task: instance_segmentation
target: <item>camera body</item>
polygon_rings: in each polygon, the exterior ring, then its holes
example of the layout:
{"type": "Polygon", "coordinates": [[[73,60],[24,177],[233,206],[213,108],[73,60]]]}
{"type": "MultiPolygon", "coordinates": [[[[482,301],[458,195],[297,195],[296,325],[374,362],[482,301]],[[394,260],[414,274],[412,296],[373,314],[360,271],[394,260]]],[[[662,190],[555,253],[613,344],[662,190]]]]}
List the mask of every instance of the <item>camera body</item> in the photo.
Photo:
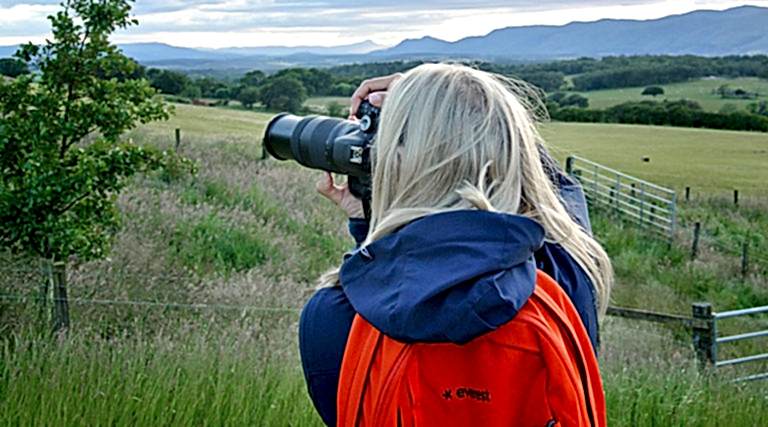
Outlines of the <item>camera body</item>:
{"type": "Polygon", "coordinates": [[[266,150],[270,155],[280,160],[294,160],[309,168],[347,175],[350,189],[353,195],[361,199],[368,217],[371,194],[371,152],[379,122],[380,109],[365,101],[360,106],[356,114],[358,122],[325,116],[310,116],[302,117],[283,112],[272,118],[266,128],[263,143],[266,150]]]}

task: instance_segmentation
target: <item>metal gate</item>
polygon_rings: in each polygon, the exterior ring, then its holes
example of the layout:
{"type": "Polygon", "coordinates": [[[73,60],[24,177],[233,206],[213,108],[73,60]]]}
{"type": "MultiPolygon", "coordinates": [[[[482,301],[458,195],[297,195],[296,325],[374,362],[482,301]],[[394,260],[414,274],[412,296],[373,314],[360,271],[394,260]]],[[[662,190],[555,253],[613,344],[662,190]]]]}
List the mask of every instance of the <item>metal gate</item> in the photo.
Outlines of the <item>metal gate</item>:
{"type": "Polygon", "coordinates": [[[676,213],[677,197],[675,191],[623,173],[578,156],[569,156],[566,161],[566,172],[580,182],[589,203],[595,205],[612,210],[628,220],[663,237],[673,239],[676,227],[676,213]]]}

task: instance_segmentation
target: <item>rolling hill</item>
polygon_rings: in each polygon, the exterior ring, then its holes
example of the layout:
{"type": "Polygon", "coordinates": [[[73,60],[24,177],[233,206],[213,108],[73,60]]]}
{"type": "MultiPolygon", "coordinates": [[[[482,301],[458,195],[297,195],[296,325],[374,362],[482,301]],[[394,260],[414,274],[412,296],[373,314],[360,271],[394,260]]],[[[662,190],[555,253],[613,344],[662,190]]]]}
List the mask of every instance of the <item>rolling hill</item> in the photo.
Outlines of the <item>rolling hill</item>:
{"type": "Polygon", "coordinates": [[[768,53],[768,8],[743,6],[722,11],[701,10],[647,21],[606,19],[594,22],[574,22],[561,26],[535,26],[511,27],[495,30],[484,36],[468,37],[452,43],[430,37],[406,40],[392,48],[374,52],[376,56],[411,56],[423,54],[439,54],[451,56],[474,56],[538,58],[650,54],[691,54],[709,56],[741,54],[768,53]]]}

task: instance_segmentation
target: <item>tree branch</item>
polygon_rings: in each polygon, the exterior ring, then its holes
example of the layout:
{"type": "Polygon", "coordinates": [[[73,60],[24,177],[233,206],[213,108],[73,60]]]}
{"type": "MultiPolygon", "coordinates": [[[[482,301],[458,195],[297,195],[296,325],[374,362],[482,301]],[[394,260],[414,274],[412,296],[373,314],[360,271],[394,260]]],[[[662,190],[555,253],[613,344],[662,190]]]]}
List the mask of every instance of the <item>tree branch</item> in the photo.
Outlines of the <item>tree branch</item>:
{"type": "Polygon", "coordinates": [[[58,209],[54,209],[54,213],[58,215],[65,213],[72,208],[81,201],[88,197],[93,192],[87,192],[85,193],[80,195],[73,200],[62,208],[58,209]]]}
{"type": "MultiPolygon", "coordinates": [[[[81,57],[84,50],[86,41],[90,35],[90,29],[86,26],[83,38],[81,40],[77,51],[76,62],[73,76],[77,76],[80,74],[82,63],[81,57]]],[[[67,96],[63,118],[63,122],[67,123],[69,119],[70,109],[71,105],[74,101],[74,82],[70,81],[66,90],[68,91],[67,96]]],[[[63,159],[68,149],[80,139],[72,137],[69,141],[65,134],[63,137],[59,154],[59,158],[63,159]]],[[[76,77],[72,80],[76,81],[76,77]]]]}

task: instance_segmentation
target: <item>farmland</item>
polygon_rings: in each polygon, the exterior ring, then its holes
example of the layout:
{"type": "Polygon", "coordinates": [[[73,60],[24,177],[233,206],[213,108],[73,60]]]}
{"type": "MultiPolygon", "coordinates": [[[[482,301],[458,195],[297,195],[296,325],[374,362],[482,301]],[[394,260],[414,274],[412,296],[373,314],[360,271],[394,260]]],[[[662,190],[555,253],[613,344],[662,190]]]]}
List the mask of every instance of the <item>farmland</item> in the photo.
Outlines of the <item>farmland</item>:
{"type": "Polygon", "coordinates": [[[748,104],[768,99],[768,80],[756,78],[705,78],[688,82],[662,85],[665,94],[654,97],[642,95],[643,87],[634,87],[606,90],[600,90],[585,92],[576,92],[588,98],[590,108],[603,109],[628,101],[654,100],[654,101],[687,99],[698,103],[706,110],[714,112],[720,111],[724,106],[729,104],[738,109],[745,110],[748,104]],[[734,89],[740,88],[748,92],[758,94],[754,99],[725,99],[714,92],[724,84],[734,89]]]}
{"type": "Polygon", "coordinates": [[[765,184],[768,180],[768,134],[757,133],[630,125],[563,123],[551,123],[542,130],[543,135],[561,159],[570,154],[575,153],[630,174],[668,186],[680,191],[686,186],[690,186],[693,190],[708,193],[725,193],[738,189],[754,195],[768,196],[765,184]],[[650,157],[650,162],[644,162],[642,157],[650,157]]]}
{"type": "MultiPolygon", "coordinates": [[[[37,315],[35,304],[0,303],[1,334],[11,337],[0,350],[0,425],[71,424],[155,425],[210,424],[319,425],[303,386],[296,349],[297,311],[312,291],[315,277],[338,262],[351,244],[341,213],[313,191],[318,173],[287,162],[260,161],[262,132],[270,114],[178,105],[173,119],[140,128],[128,135],[138,143],[172,148],[174,128],[182,129],[181,153],[198,163],[197,175],[172,178],[150,175],[136,179],[118,201],[124,220],[109,259],[77,265],[70,273],[70,297],[85,300],[151,302],[158,305],[73,304],[73,331],[65,344],[39,338],[29,326],[37,315]],[[207,306],[183,307],[191,302],[207,306]]],[[[697,370],[688,338],[682,331],[608,317],[603,324],[601,357],[610,419],[613,425],[754,425],[768,416],[764,390],[760,385],[732,386],[697,370]]],[[[736,186],[760,197],[767,173],[755,151],[768,150],[768,136],[747,133],[610,125],[552,124],[545,126],[544,134],[560,158],[574,151],[619,169],[678,188],[689,185],[701,192],[716,193],[736,186]]],[[[732,260],[708,248],[700,261],[689,261],[687,248],[647,239],[643,234],[594,212],[595,233],[611,254],[617,273],[614,304],[680,313],[688,312],[692,301],[709,300],[720,310],[768,303],[765,274],[756,268],[748,281],[738,280],[732,260]]],[[[33,298],[39,279],[23,260],[5,263],[0,288],[5,293],[33,298]]],[[[721,211],[733,224],[724,233],[768,224],[760,210],[721,211]]],[[[711,215],[720,208],[702,204],[690,205],[691,215],[711,215]]]]}

